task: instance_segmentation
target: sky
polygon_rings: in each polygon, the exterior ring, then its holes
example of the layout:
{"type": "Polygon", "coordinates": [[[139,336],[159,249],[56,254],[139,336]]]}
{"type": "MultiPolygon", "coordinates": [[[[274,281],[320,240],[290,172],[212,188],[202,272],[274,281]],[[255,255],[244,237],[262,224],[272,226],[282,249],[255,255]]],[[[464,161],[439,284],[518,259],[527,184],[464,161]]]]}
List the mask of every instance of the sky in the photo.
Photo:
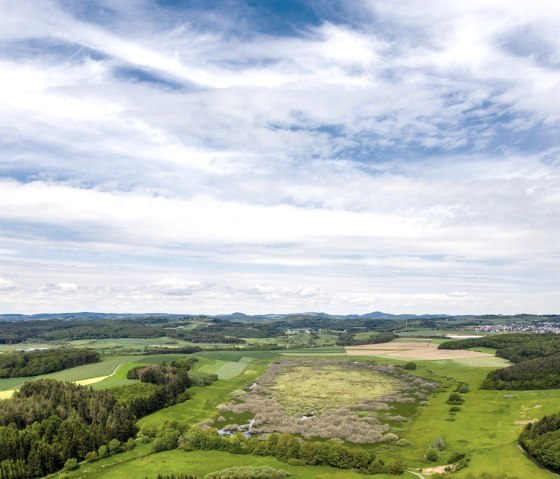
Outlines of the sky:
{"type": "Polygon", "coordinates": [[[241,311],[249,314],[321,311],[336,314],[371,312],[473,314],[560,313],[560,2],[545,0],[399,0],[0,0],[0,314],[80,311],[214,314],[241,311]]]}

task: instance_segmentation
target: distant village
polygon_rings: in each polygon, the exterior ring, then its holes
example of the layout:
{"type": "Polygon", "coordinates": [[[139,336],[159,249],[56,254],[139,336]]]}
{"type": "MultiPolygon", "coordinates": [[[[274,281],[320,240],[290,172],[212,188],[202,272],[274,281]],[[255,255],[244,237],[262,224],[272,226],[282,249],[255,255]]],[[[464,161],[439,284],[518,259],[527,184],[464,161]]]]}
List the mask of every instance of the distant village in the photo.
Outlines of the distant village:
{"type": "Polygon", "coordinates": [[[553,333],[560,334],[560,327],[559,323],[547,322],[532,324],[522,324],[518,323],[500,324],[486,325],[475,327],[475,332],[507,332],[530,333],[537,333],[541,334],[548,333],[553,333]]]}

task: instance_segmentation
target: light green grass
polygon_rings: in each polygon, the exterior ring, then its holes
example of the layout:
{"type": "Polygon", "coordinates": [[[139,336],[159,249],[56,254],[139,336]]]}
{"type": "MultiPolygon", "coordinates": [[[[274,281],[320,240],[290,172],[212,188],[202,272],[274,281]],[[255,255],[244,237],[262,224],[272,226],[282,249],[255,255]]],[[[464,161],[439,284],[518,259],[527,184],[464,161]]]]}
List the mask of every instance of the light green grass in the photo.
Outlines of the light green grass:
{"type": "Polygon", "coordinates": [[[32,377],[0,379],[0,390],[5,390],[17,388],[24,382],[40,378],[50,378],[62,381],[77,381],[90,378],[109,375],[113,372],[118,365],[127,362],[138,360],[142,356],[104,356],[101,362],[84,365],[45,375],[32,377]]]}
{"type": "MultiPolygon", "coordinates": [[[[232,467],[247,466],[268,466],[277,469],[282,469],[290,473],[290,479],[364,479],[370,477],[377,479],[393,479],[397,476],[383,475],[368,476],[347,470],[342,470],[324,466],[292,466],[271,457],[266,457],[238,455],[215,451],[196,451],[186,452],[179,450],[172,450],[136,459],[119,461],[119,455],[93,463],[82,465],[78,470],[67,473],[65,477],[73,479],[85,478],[92,479],[120,479],[143,478],[155,479],[158,474],[176,474],[183,473],[196,475],[200,479],[207,473],[221,470],[232,467]]],[[[406,472],[401,478],[408,479],[415,477],[406,472]]]]}
{"type": "Polygon", "coordinates": [[[490,356],[488,357],[460,358],[455,359],[451,360],[439,360],[433,361],[439,364],[448,364],[453,367],[453,366],[458,367],[462,366],[475,367],[481,367],[502,368],[511,365],[511,363],[505,359],[494,356],[490,356]]]}
{"type": "MultiPolygon", "coordinates": [[[[479,474],[483,472],[496,473],[506,472],[513,473],[521,478],[541,479],[552,478],[551,474],[538,467],[517,448],[517,438],[523,426],[514,422],[537,418],[558,410],[560,402],[560,390],[532,391],[489,391],[477,389],[492,368],[464,367],[454,361],[416,361],[419,367],[413,374],[438,378],[444,384],[449,384],[449,390],[438,394],[429,400],[429,405],[421,409],[421,413],[400,435],[411,441],[412,446],[396,451],[387,451],[387,455],[400,455],[413,467],[428,467],[423,458],[424,451],[437,436],[444,437],[448,445],[448,451],[465,451],[472,457],[471,466],[455,475],[459,479],[464,478],[468,473],[479,474]],[[467,382],[472,390],[464,395],[465,402],[455,417],[455,421],[447,421],[450,406],[445,402],[449,394],[458,384],[445,378],[450,377],[467,382]]],[[[446,453],[438,464],[445,464],[446,453]]]]}
{"type": "Polygon", "coordinates": [[[208,362],[198,368],[201,371],[210,374],[217,374],[219,379],[230,379],[242,373],[250,362],[252,361],[252,358],[243,357],[236,361],[208,360],[208,362]]]}

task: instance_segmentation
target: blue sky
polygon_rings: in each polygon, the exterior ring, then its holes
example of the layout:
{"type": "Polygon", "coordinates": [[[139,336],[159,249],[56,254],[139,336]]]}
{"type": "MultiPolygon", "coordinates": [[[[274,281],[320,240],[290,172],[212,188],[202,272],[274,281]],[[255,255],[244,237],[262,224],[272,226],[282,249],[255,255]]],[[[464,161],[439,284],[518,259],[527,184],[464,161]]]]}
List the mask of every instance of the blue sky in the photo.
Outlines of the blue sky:
{"type": "Polygon", "coordinates": [[[447,2],[372,0],[169,1],[159,0],[0,0],[0,312],[112,311],[117,312],[253,313],[307,311],[362,313],[375,310],[420,313],[558,313],[560,305],[559,225],[560,111],[560,4],[544,0],[447,2]]]}

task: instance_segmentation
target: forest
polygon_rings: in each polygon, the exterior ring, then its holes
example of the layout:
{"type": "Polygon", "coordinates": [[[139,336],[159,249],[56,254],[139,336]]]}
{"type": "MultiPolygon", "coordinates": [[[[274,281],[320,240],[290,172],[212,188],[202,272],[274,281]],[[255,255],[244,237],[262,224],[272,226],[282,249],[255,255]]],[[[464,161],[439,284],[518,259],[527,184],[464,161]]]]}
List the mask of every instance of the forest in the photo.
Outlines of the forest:
{"type": "Polygon", "coordinates": [[[100,361],[100,353],[84,349],[48,349],[50,350],[30,351],[24,351],[0,354],[0,378],[11,378],[35,376],[59,371],[81,365],[100,361]]]}
{"type": "Polygon", "coordinates": [[[556,472],[560,472],[560,413],[545,416],[539,421],[535,423],[528,423],[519,438],[519,442],[527,452],[529,454],[542,465],[556,472]]]}
{"type": "Polygon", "coordinates": [[[0,479],[16,479],[43,476],[59,469],[69,460],[83,460],[89,452],[97,451],[102,447],[120,447],[121,443],[134,436],[137,431],[133,414],[116,400],[115,396],[109,391],[95,391],[87,387],[45,379],[40,379],[32,382],[25,383],[12,399],[4,400],[0,412],[0,479]]]}
{"type": "Polygon", "coordinates": [[[503,358],[515,363],[537,358],[550,356],[560,352],[560,335],[554,334],[512,333],[510,334],[503,334],[446,342],[439,345],[439,349],[447,349],[454,350],[467,349],[475,347],[484,347],[496,349],[496,356],[503,358]]]}
{"type": "Polygon", "coordinates": [[[524,361],[514,365],[491,372],[484,381],[481,386],[482,389],[503,389],[516,390],[549,389],[560,388],[560,353],[551,356],[524,361]]]}

